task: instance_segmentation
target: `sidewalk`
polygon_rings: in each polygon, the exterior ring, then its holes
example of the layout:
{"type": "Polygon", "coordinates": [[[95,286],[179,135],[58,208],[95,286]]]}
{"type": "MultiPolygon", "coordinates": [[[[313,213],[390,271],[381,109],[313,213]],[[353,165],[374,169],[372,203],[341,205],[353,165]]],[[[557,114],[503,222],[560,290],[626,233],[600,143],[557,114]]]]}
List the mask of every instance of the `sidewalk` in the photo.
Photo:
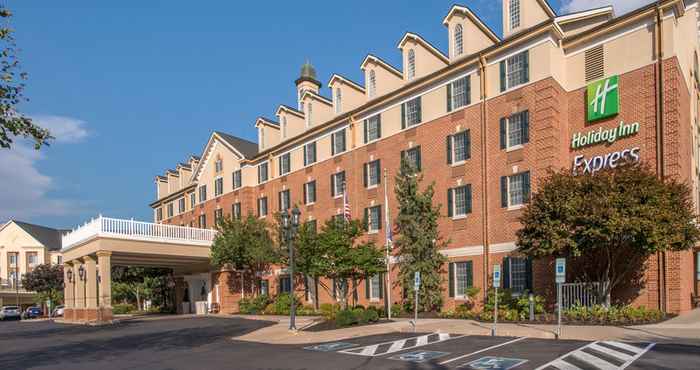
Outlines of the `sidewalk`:
{"type": "MultiPolygon", "coordinates": [[[[561,339],[586,340],[612,340],[686,344],[691,345],[700,345],[700,309],[660,324],[624,327],[606,326],[563,326],[561,339]]],[[[300,331],[295,333],[288,330],[289,317],[247,316],[243,315],[236,317],[261,320],[276,321],[276,324],[233,339],[274,344],[303,344],[345,340],[356,337],[399,332],[411,332],[412,328],[408,319],[399,319],[394,322],[360,327],[354,327],[322,332],[308,332],[300,331]]],[[[466,335],[491,335],[491,325],[470,320],[436,319],[423,319],[418,321],[416,332],[439,332],[466,335]]],[[[497,324],[497,336],[525,337],[551,339],[555,338],[556,325],[507,324],[497,324]]],[[[311,324],[320,318],[298,317],[296,322],[299,329],[311,324]]]]}

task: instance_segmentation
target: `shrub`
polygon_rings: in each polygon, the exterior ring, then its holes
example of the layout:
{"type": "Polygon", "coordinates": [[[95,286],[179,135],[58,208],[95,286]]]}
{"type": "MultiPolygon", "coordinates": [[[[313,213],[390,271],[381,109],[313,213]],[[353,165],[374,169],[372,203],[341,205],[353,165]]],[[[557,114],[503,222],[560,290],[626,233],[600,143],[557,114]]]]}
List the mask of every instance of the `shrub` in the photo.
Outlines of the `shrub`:
{"type": "Polygon", "coordinates": [[[366,308],[362,305],[358,305],[360,304],[354,306],[355,309],[360,309],[365,310],[366,308]]]}
{"type": "Polygon", "coordinates": [[[127,314],[131,312],[135,311],[135,306],[131,304],[114,304],[112,310],[113,314],[127,314]]]}
{"type": "Polygon", "coordinates": [[[378,317],[386,317],[386,313],[384,307],[382,306],[373,306],[371,305],[367,307],[367,310],[371,310],[375,312],[376,312],[378,317]]]}
{"type": "Polygon", "coordinates": [[[260,295],[253,298],[244,298],[240,300],[239,305],[239,312],[242,314],[258,314],[263,313],[266,307],[271,303],[272,303],[272,299],[267,295],[260,295]]]}
{"type": "Polygon", "coordinates": [[[324,303],[320,305],[320,307],[321,315],[325,317],[326,319],[330,320],[334,320],[337,312],[340,310],[340,305],[336,304],[326,303],[324,303]]]}
{"type": "Polygon", "coordinates": [[[612,306],[608,308],[601,305],[595,305],[591,307],[577,305],[567,309],[562,312],[562,316],[569,321],[574,321],[596,323],[615,324],[638,323],[646,323],[659,321],[665,317],[664,313],[655,309],[648,309],[642,306],[638,307],[626,306],[612,306]]]}
{"type": "Polygon", "coordinates": [[[281,315],[289,315],[290,312],[292,299],[295,299],[297,307],[300,307],[301,305],[297,297],[292,295],[288,293],[282,293],[277,296],[272,304],[272,310],[273,310],[272,314],[281,315]]]}
{"type": "Polygon", "coordinates": [[[352,310],[341,310],[337,312],[335,319],[336,325],[338,327],[347,327],[358,323],[358,319],[355,314],[352,310]]]}
{"type": "Polygon", "coordinates": [[[298,307],[296,313],[300,316],[311,316],[316,314],[316,312],[313,306],[309,306],[305,305],[304,306],[298,307]]]}
{"type": "Polygon", "coordinates": [[[401,304],[393,304],[391,307],[391,312],[393,317],[398,317],[404,312],[403,307],[401,304]]]}
{"type": "Polygon", "coordinates": [[[364,321],[367,322],[371,323],[378,322],[380,316],[377,310],[371,309],[368,309],[363,312],[364,317],[364,321]]]}
{"type": "Polygon", "coordinates": [[[367,318],[365,314],[366,310],[363,308],[354,308],[352,311],[354,316],[359,324],[366,324],[367,322],[367,318]]]}

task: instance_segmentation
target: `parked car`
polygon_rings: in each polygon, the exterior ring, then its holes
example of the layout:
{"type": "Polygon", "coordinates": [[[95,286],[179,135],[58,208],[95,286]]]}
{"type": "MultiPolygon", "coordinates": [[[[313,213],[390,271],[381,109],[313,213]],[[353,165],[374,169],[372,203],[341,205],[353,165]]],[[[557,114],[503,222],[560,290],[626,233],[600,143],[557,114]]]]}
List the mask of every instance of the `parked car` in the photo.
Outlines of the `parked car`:
{"type": "Polygon", "coordinates": [[[43,314],[42,309],[39,307],[34,306],[32,307],[28,307],[22,315],[22,319],[29,319],[38,318],[42,316],[43,314]]]}
{"type": "Polygon", "coordinates": [[[0,320],[5,321],[3,320],[10,319],[20,319],[21,317],[21,311],[19,307],[15,306],[3,306],[0,310],[0,320]]]}
{"type": "Polygon", "coordinates": [[[63,317],[64,315],[64,306],[62,305],[58,305],[54,310],[52,314],[52,317],[63,317]]]}

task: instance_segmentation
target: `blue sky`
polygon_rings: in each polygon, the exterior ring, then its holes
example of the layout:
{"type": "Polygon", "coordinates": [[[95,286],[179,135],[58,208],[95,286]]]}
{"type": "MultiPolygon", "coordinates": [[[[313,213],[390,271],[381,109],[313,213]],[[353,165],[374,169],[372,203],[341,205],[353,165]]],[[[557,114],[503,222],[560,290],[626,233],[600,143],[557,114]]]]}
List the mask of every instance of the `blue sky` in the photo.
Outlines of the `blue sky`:
{"type": "MultiPolygon", "coordinates": [[[[152,220],[152,212],[147,205],[155,199],[153,178],[192,154],[200,154],[212,130],[220,130],[255,141],[254,120],[259,114],[272,117],[279,103],[294,105],[294,81],[304,60],[310,59],[324,85],[333,72],[363,82],[359,65],[369,51],[400,67],[400,55],[395,46],[405,31],[416,32],[446,52],[446,31],[440,22],[454,1],[372,1],[372,13],[354,2],[308,0],[304,2],[277,1],[98,1],[76,0],[64,2],[6,0],[15,15],[12,19],[24,69],[30,77],[26,94],[30,101],[20,109],[54,130],[57,141],[37,154],[21,143],[11,152],[0,152],[0,178],[4,188],[0,194],[0,220],[14,218],[56,227],[72,227],[99,213],[109,216],[152,220]]],[[[500,0],[474,0],[465,2],[500,35],[500,0]]],[[[562,0],[549,1],[558,12],[616,2],[628,8],[649,0],[562,0]]]]}

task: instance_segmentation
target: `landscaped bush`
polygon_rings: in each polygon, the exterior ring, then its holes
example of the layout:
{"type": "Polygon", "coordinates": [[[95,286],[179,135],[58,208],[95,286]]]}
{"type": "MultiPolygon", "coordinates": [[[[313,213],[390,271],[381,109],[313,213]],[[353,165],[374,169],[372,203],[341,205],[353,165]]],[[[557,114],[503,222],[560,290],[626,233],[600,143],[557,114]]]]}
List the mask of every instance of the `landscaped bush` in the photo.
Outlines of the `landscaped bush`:
{"type": "Polygon", "coordinates": [[[338,327],[347,327],[358,323],[358,319],[355,314],[353,310],[341,310],[337,312],[335,319],[336,325],[338,327]]]}
{"type": "Polygon", "coordinates": [[[665,318],[664,312],[654,309],[648,309],[642,306],[638,307],[626,306],[613,306],[606,308],[600,305],[595,305],[591,307],[579,306],[574,306],[562,312],[563,318],[568,321],[586,323],[609,324],[628,324],[657,322],[665,318]]]}
{"type": "MultiPolygon", "coordinates": [[[[525,291],[518,296],[514,296],[510,290],[506,289],[500,289],[498,293],[499,320],[506,321],[524,321],[529,319],[529,292],[525,291]]],[[[488,291],[488,297],[482,313],[478,316],[481,320],[487,320],[483,317],[491,317],[488,320],[492,320],[495,303],[495,291],[492,289],[488,291]]],[[[536,316],[544,313],[544,298],[540,296],[534,295],[534,312],[536,316]]]]}
{"type": "Polygon", "coordinates": [[[353,314],[359,324],[366,324],[367,322],[365,314],[366,310],[365,309],[360,307],[355,307],[357,308],[352,309],[353,314]]]}
{"type": "Polygon", "coordinates": [[[372,309],[368,309],[363,312],[364,317],[364,321],[367,322],[371,323],[378,322],[380,316],[377,310],[372,309]]]}
{"type": "Polygon", "coordinates": [[[336,304],[326,303],[324,303],[320,305],[320,307],[321,315],[325,317],[326,319],[330,320],[334,320],[338,311],[340,310],[340,305],[336,304]]]}
{"type": "Polygon", "coordinates": [[[272,303],[272,299],[267,295],[260,295],[253,298],[244,298],[240,300],[239,305],[239,310],[241,314],[258,314],[263,313],[268,305],[272,303]]]}
{"type": "Polygon", "coordinates": [[[391,307],[392,318],[393,317],[399,317],[404,311],[403,306],[400,304],[393,304],[391,307]]]}
{"type": "Polygon", "coordinates": [[[292,299],[296,299],[296,305],[298,308],[302,306],[297,297],[292,298],[293,296],[287,293],[282,293],[275,297],[274,301],[266,306],[262,313],[272,315],[289,315],[290,313],[292,299]]]}
{"type": "Polygon", "coordinates": [[[131,304],[117,304],[113,305],[112,310],[113,314],[127,314],[131,312],[135,311],[135,306],[131,304]]]}
{"type": "Polygon", "coordinates": [[[378,317],[386,317],[386,313],[384,307],[382,306],[373,306],[371,305],[367,307],[367,310],[371,310],[376,312],[378,317]]]}

